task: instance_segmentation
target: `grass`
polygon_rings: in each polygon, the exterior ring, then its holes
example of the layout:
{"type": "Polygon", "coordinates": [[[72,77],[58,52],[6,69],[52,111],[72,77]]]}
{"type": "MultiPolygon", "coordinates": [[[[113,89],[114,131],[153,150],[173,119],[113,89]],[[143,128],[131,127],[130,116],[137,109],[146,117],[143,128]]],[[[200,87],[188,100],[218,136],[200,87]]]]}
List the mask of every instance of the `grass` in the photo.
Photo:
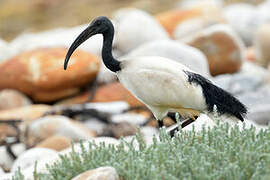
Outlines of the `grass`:
{"type": "MultiPolygon", "coordinates": [[[[77,153],[73,152],[68,156],[62,156],[60,161],[51,166],[47,166],[48,174],[41,174],[36,172],[35,176],[40,180],[67,180],[87,170],[103,166],[111,166],[115,168],[123,180],[163,179],[166,180],[191,179],[218,179],[222,180],[243,179],[270,179],[270,129],[262,130],[256,133],[254,128],[239,130],[238,127],[231,128],[226,124],[222,124],[210,130],[206,129],[198,133],[194,131],[178,133],[175,138],[172,139],[166,134],[164,128],[161,132],[160,137],[160,143],[155,137],[153,144],[148,147],[143,143],[141,133],[137,134],[135,141],[138,141],[139,147],[137,150],[129,143],[122,141],[119,146],[106,146],[102,144],[98,146],[89,142],[89,152],[82,145],[82,153],[77,153]]],[[[12,180],[20,180],[24,178],[18,171],[12,180]]]]}

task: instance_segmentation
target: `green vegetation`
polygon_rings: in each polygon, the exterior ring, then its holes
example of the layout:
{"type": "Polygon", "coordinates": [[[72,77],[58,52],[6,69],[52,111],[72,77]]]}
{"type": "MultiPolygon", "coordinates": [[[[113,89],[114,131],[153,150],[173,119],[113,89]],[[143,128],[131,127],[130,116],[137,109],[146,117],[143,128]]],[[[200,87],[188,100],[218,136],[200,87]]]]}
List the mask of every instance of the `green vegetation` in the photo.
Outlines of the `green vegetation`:
{"type": "MultiPolygon", "coordinates": [[[[222,124],[210,130],[205,128],[202,132],[196,133],[194,130],[189,132],[179,132],[173,140],[166,134],[164,129],[161,131],[160,142],[154,137],[154,144],[148,147],[143,143],[141,134],[139,133],[134,141],[130,143],[122,141],[119,146],[106,146],[102,144],[98,146],[90,143],[89,146],[90,151],[87,151],[82,145],[82,153],[77,153],[73,152],[69,156],[62,156],[60,161],[48,167],[48,174],[36,174],[40,180],[46,179],[53,180],[67,180],[87,170],[103,166],[112,166],[116,168],[120,176],[123,180],[164,179],[168,180],[189,179],[220,179],[224,180],[241,179],[270,179],[270,129],[262,130],[256,134],[255,128],[248,129],[246,128],[240,131],[238,127],[231,128],[226,124],[222,124]],[[131,145],[137,140],[140,146],[137,150],[131,145]]],[[[18,178],[14,177],[14,179],[22,179],[21,175],[17,173],[18,178]]]]}

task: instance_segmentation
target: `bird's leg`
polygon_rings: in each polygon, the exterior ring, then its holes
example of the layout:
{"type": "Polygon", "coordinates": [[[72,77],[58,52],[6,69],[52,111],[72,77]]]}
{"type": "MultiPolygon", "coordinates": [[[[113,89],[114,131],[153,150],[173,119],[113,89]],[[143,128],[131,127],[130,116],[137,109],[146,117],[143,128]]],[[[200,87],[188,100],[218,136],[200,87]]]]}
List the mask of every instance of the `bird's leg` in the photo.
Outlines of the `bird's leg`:
{"type": "MultiPolygon", "coordinates": [[[[176,114],[175,112],[169,112],[167,115],[168,117],[172,119],[175,123],[177,123],[176,114]]],[[[183,120],[184,120],[181,114],[179,114],[179,119],[181,123],[183,120]]]]}
{"type": "MultiPolygon", "coordinates": [[[[193,116],[193,117],[188,119],[181,124],[181,127],[182,129],[195,121],[198,117],[199,116],[193,116]]],[[[169,133],[171,137],[174,137],[175,132],[178,131],[179,131],[179,129],[177,125],[176,127],[171,130],[170,131],[169,133]]]]}
{"type": "Polygon", "coordinates": [[[158,124],[159,128],[162,128],[164,125],[163,120],[158,120],[158,124]]]}

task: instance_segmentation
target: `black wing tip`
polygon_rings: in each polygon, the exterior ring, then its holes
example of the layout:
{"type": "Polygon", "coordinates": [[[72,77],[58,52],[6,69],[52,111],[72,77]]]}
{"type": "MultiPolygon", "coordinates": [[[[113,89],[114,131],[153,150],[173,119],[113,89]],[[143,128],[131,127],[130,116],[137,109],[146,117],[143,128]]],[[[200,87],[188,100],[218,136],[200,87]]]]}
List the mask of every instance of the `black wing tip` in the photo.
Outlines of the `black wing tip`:
{"type": "Polygon", "coordinates": [[[228,114],[234,116],[240,120],[240,121],[244,121],[244,117],[245,117],[247,113],[247,109],[245,105],[243,104],[236,98],[233,95],[219,87],[215,85],[210,81],[206,78],[198,74],[191,72],[187,71],[183,71],[187,74],[189,83],[193,83],[197,84],[201,86],[206,103],[208,107],[208,112],[213,112],[215,104],[217,108],[217,112],[220,114],[228,114]]]}

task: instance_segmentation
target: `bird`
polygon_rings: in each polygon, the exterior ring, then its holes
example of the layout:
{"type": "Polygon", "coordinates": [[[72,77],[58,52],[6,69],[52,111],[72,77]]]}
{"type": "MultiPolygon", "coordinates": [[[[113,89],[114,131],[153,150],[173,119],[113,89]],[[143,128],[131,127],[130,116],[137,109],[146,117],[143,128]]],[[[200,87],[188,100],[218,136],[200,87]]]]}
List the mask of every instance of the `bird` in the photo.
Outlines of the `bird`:
{"type": "MultiPolygon", "coordinates": [[[[64,63],[64,69],[66,70],[71,56],[73,53],[81,44],[94,35],[99,34],[103,34],[102,60],[107,68],[116,74],[120,82],[127,89],[139,100],[149,108],[158,122],[159,127],[163,127],[163,120],[169,112],[178,112],[182,117],[189,118],[186,122],[183,123],[182,127],[196,120],[200,115],[202,113],[206,112],[212,114],[215,110],[220,115],[226,114],[232,117],[238,121],[244,121],[244,118],[247,112],[247,108],[236,98],[228,92],[219,87],[203,76],[191,70],[187,67],[180,63],[167,58],[155,56],[126,57],[131,59],[123,59],[120,61],[114,58],[112,54],[112,44],[114,36],[114,27],[110,19],[104,16],[100,16],[92,20],[89,25],[73,42],[67,52],[64,63]]],[[[174,136],[174,132],[178,131],[178,127],[169,132],[171,136],[174,136]]]]}

